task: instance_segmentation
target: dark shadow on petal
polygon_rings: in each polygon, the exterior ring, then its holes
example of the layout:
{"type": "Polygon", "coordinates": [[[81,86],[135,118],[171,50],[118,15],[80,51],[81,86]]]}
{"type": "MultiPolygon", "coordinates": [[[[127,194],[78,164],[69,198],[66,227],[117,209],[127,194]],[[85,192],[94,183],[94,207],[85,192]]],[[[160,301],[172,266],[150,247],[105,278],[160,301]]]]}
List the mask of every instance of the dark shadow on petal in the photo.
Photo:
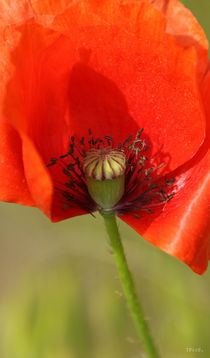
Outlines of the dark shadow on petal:
{"type": "Polygon", "coordinates": [[[138,127],[134,119],[130,116],[125,98],[114,82],[106,77],[102,74],[97,72],[93,69],[82,62],[78,62],[73,67],[70,75],[69,84],[69,108],[71,121],[71,125],[73,132],[78,135],[87,135],[89,127],[96,137],[104,137],[105,134],[112,137],[116,143],[123,141],[131,134],[135,134],[139,128],[138,127]]]}
{"type": "MultiPolygon", "coordinates": [[[[80,137],[84,136],[88,136],[88,129],[90,128],[94,136],[102,138],[106,135],[113,138],[115,145],[118,145],[119,142],[124,143],[122,142],[132,134],[134,139],[136,134],[140,128],[137,124],[134,118],[130,115],[125,96],[113,81],[90,67],[85,62],[81,61],[74,65],[70,74],[69,83],[69,101],[68,101],[70,117],[70,125],[73,134],[80,137]]],[[[164,172],[170,171],[170,153],[162,153],[162,143],[159,144],[160,150],[153,155],[153,164],[158,165],[164,162],[164,172]]],[[[151,157],[152,145],[148,133],[143,132],[142,136],[145,140],[147,146],[150,146],[151,149],[147,151],[147,155],[151,157]]]]}

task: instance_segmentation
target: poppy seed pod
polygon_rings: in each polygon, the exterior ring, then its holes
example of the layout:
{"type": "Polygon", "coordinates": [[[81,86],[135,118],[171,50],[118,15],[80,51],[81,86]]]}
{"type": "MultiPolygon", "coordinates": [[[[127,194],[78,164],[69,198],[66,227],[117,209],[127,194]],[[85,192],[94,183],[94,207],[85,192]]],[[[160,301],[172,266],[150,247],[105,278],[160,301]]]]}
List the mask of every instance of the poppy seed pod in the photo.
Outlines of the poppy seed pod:
{"type": "Polygon", "coordinates": [[[92,151],[88,152],[82,163],[82,167],[87,181],[87,186],[89,193],[92,198],[101,208],[108,209],[112,209],[116,204],[122,197],[124,193],[125,187],[125,179],[126,161],[126,157],[122,151],[115,149],[108,148],[104,149],[93,149],[92,151]]]}

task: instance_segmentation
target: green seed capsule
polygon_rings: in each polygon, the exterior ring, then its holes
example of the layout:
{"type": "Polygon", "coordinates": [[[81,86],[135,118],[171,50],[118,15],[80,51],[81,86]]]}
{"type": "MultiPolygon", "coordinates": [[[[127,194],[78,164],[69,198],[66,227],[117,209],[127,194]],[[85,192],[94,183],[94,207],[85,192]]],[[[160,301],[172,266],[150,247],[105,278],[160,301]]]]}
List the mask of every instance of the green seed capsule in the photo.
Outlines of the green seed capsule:
{"type": "Polygon", "coordinates": [[[125,185],[126,155],[122,151],[117,149],[106,148],[104,149],[93,149],[89,152],[87,154],[82,163],[82,168],[84,172],[87,183],[89,193],[92,198],[100,207],[105,209],[109,209],[113,208],[122,197],[124,193],[125,185]]]}

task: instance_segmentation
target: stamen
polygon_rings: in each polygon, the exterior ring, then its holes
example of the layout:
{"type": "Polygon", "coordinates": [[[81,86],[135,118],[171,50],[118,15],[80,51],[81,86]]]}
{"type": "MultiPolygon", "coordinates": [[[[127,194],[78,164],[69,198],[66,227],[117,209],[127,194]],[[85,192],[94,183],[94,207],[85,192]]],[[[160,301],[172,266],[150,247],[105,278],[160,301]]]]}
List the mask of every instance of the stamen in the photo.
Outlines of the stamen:
{"type": "Polygon", "coordinates": [[[72,135],[69,145],[69,150],[64,154],[56,158],[50,158],[50,163],[47,164],[48,169],[56,165],[61,168],[60,182],[56,184],[55,191],[56,189],[58,200],[62,203],[63,211],[70,207],[78,207],[90,213],[100,208],[100,206],[94,202],[89,193],[87,185],[86,170],[94,178],[106,181],[105,170],[109,169],[110,178],[116,178],[119,170],[125,171],[125,186],[124,193],[121,199],[116,203],[112,209],[122,215],[127,212],[142,212],[142,215],[134,214],[135,218],[140,218],[147,213],[153,214],[155,208],[161,208],[173,198],[174,194],[172,190],[175,182],[175,177],[168,180],[159,177],[158,170],[164,166],[164,162],[156,167],[149,165],[149,158],[143,154],[151,148],[146,145],[145,139],[140,138],[144,128],[140,128],[133,140],[133,135],[129,135],[122,144],[120,141],[115,147],[113,138],[107,135],[102,139],[100,138],[94,139],[91,129],[87,130],[90,138],[86,140],[84,136],[79,139],[72,135]],[[99,164],[99,158],[96,157],[98,152],[103,159],[99,164]],[[126,158],[125,162],[122,162],[122,157],[126,158]],[[108,157],[103,156],[104,153],[108,157]],[[108,153],[112,153],[110,157],[108,153]]]}

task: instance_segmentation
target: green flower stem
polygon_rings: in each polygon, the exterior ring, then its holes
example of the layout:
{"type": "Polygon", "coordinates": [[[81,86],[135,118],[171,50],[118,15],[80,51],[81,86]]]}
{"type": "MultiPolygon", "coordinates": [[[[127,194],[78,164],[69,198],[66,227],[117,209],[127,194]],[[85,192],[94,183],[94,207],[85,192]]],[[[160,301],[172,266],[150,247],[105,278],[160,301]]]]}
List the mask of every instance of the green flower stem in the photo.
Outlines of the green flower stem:
{"type": "Polygon", "coordinates": [[[144,318],[143,312],[137,296],[133,280],[130,272],[128,266],[122,244],[116,221],[115,213],[113,211],[109,211],[101,210],[100,212],[104,219],[107,232],[108,233],[118,272],[124,292],[127,302],[129,308],[137,329],[139,335],[143,346],[148,358],[158,358],[159,356],[155,347],[147,324],[144,318]]]}

